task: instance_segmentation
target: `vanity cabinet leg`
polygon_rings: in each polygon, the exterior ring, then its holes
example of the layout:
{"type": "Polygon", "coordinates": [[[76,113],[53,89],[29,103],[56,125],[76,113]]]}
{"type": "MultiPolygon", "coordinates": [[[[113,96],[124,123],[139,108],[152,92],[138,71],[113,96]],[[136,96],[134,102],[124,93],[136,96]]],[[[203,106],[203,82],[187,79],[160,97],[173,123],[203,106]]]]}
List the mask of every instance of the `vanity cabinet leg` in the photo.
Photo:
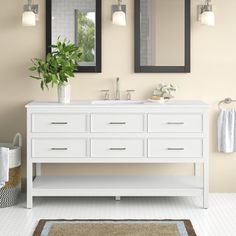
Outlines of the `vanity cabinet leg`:
{"type": "Polygon", "coordinates": [[[33,200],[32,195],[31,196],[28,192],[27,195],[27,207],[28,209],[32,209],[33,204],[33,200]]]}
{"type": "Polygon", "coordinates": [[[33,176],[32,163],[28,161],[27,166],[27,208],[30,209],[32,208],[33,202],[32,190],[33,184],[33,176]]]}
{"type": "Polygon", "coordinates": [[[121,199],[121,197],[120,196],[116,196],[115,199],[116,201],[120,201],[121,199]]]}
{"type": "Polygon", "coordinates": [[[208,162],[206,163],[204,163],[204,167],[203,180],[203,189],[204,187],[203,192],[203,208],[207,209],[209,206],[209,177],[208,162]]]}
{"type": "Polygon", "coordinates": [[[194,176],[201,176],[201,172],[200,174],[201,170],[201,165],[198,163],[194,163],[194,176]]]}

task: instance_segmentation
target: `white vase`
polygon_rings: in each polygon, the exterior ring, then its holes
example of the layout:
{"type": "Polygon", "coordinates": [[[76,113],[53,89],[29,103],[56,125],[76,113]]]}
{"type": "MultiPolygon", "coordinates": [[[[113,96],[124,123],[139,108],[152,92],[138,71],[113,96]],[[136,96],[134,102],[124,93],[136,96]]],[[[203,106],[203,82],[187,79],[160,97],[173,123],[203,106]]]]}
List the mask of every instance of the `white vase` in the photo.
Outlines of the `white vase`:
{"type": "Polygon", "coordinates": [[[58,85],[58,102],[61,103],[66,104],[70,103],[71,95],[71,85],[69,84],[61,84],[63,85],[58,85]]]}

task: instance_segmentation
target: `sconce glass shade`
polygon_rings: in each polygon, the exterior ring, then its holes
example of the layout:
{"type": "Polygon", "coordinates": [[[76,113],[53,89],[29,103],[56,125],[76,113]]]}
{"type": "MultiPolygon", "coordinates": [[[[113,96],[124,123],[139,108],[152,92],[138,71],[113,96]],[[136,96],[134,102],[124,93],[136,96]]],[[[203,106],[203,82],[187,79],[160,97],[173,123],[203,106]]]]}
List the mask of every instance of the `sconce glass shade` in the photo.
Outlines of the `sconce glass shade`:
{"type": "Polygon", "coordinates": [[[113,13],[112,20],[113,24],[121,26],[126,26],[126,15],[123,11],[119,10],[120,11],[116,11],[113,13]]]}
{"type": "Polygon", "coordinates": [[[22,17],[22,25],[25,26],[36,26],[36,14],[32,11],[24,11],[22,17]]]}
{"type": "Polygon", "coordinates": [[[215,15],[213,11],[204,11],[201,15],[200,19],[202,24],[210,26],[215,26],[215,15]]]}

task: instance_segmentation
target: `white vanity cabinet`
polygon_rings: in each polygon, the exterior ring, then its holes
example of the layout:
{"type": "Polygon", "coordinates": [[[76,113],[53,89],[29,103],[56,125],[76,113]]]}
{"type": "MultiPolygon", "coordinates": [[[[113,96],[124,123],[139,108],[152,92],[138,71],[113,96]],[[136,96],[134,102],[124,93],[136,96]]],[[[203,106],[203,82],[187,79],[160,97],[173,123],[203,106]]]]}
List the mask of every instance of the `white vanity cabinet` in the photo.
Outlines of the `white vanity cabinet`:
{"type": "Polygon", "coordinates": [[[26,105],[27,111],[27,207],[32,209],[32,201],[34,196],[152,196],[194,196],[199,195],[203,197],[203,207],[208,208],[208,105],[200,101],[172,101],[164,104],[145,103],[141,104],[107,105],[95,105],[90,102],[73,102],[69,104],[62,104],[51,102],[33,102],[26,105]],[[194,167],[194,172],[192,176],[157,176],[135,176],[43,176],[40,171],[42,163],[127,163],[153,164],[164,163],[192,163],[194,167]]]}

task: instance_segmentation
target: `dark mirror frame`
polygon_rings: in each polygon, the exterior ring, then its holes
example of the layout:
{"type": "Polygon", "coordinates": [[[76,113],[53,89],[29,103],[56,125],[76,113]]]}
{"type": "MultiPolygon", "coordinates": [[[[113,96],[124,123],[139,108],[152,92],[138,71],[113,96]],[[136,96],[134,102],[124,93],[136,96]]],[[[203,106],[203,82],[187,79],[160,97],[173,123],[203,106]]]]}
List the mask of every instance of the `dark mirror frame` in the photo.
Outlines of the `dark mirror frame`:
{"type": "MultiPolygon", "coordinates": [[[[101,0],[95,0],[96,2],[96,66],[79,66],[76,70],[76,72],[100,73],[101,71],[101,51],[102,53],[101,46],[102,48],[101,41],[101,25],[102,25],[101,21],[102,9],[102,5],[101,0]]],[[[46,0],[46,53],[50,53],[52,48],[48,47],[53,43],[51,42],[52,38],[52,20],[51,22],[52,16],[52,1],[54,0],[46,0]]]]}
{"type": "Polygon", "coordinates": [[[185,0],[185,65],[183,66],[141,66],[140,63],[140,0],[135,0],[135,10],[134,14],[135,28],[135,72],[138,73],[190,73],[191,70],[190,65],[190,60],[191,28],[191,7],[190,0],[185,0]]]}

